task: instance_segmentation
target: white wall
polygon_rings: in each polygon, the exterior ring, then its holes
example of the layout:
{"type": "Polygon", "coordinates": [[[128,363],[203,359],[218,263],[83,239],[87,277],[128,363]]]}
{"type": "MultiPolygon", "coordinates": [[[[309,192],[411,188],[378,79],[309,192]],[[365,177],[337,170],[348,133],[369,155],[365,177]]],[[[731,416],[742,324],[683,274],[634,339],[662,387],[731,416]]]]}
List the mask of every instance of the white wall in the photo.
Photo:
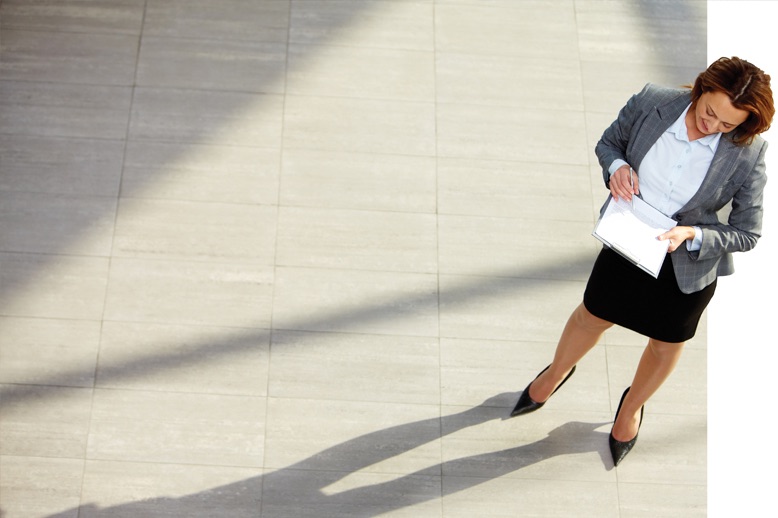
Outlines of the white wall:
{"type": "MultiPolygon", "coordinates": [[[[771,144],[767,156],[768,183],[766,190],[763,236],[754,250],[746,254],[735,254],[736,275],[720,279],[716,294],[708,310],[708,393],[709,437],[708,446],[709,502],[708,509],[710,517],[764,516],[765,510],[773,508],[776,494],[773,471],[778,455],[775,436],[773,406],[778,378],[778,339],[775,323],[778,319],[776,307],[778,244],[778,128],[763,135],[771,144]]],[[[738,56],[755,64],[771,75],[773,93],[778,95],[778,56],[774,49],[778,46],[778,2],[766,0],[752,1],[708,0],[708,62],[723,56],[738,56]]]]}

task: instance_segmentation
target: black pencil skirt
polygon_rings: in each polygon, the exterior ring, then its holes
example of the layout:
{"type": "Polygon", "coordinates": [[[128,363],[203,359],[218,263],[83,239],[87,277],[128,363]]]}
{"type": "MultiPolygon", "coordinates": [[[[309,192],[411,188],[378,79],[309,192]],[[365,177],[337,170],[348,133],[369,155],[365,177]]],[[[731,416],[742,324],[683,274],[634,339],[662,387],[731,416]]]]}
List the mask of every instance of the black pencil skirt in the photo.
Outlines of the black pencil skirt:
{"type": "Polygon", "coordinates": [[[695,334],[701,316],[715,292],[716,282],[697,292],[685,295],[678,287],[670,255],[666,257],[657,280],[609,248],[603,248],[595,262],[584,293],[584,305],[593,315],[651,338],[665,342],[678,343],[691,339],[695,334]]]}

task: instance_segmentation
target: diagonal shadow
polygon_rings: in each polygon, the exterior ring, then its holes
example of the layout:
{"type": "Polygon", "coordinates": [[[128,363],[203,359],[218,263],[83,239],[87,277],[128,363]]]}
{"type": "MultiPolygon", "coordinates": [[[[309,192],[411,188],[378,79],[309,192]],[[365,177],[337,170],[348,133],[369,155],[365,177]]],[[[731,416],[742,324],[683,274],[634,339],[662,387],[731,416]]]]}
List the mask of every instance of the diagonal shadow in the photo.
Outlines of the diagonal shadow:
{"type": "MultiPolygon", "coordinates": [[[[477,278],[449,290],[396,300],[387,300],[343,313],[332,313],[290,325],[287,329],[314,330],[322,328],[347,328],[349,323],[376,321],[387,316],[387,309],[401,304],[410,307],[437,305],[439,300],[450,307],[459,306],[492,296],[504,282],[500,277],[542,279],[569,278],[571,272],[580,272],[591,264],[591,259],[582,259],[576,263],[550,265],[532,272],[518,271],[486,272],[489,277],[477,278]]],[[[165,352],[161,343],[158,353],[135,359],[123,366],[101,367],[99,380],[123,380],[139,370],[159,371],[183,365],[199,363],[214,353],[221,355],[240,352],[256,346],[258,341],[267,342],[268,330],[256,330],[239,339],[216,343],[209,341],[195,345],[186,354],[165,352]]],[[[326,17],[322,12],[310,13],[318,17],[318,29],[321,35],[316,44],[322,44],[352,24],[357,23],[373,8],[382,4],[374,0],[356,3],[351,10],[338,9],[326,12],[326,17]]],[[[65,250],[69,242],[77,240],[90,226],[90,221],[76,219],[62,222],[41,236],[49,252],[65,250]]],[[[46,259],[37,263],[37,270],[31,270],[21,275],[5,279],[0,289],[0,300],[13,297],[14,293],[22,290],[27,281],[46,265],[46,259]]],[[[3,401],[9,403],[29,399],[33,392],[29,386],[11,385],[3,392],[3,401]]],[[[39,384],[73,386],[69,381],[86,378],[83,370],[74,370],[58,374],[56,382],[41,380],[39,384]]],[[[262,85],[269,85],[287,72],[285,64],[279,61],[274,68],[270,68],[257,86],[257,91],[263,91],[262,85]]],[[[206,125],[194,126],[196,133],[187,136],[189,143],[207,143],[215,129],[206,125]]],[[[248,97],[236,94],[226,104],[226,112],[240,113],[248,97]]],[[[171,163],[180,158],[171,146],[161,163],[171,163]]],[[[640,3],[639,8],[645,10],[642,15],[649,18],[657,15],[649,4],[640,3]]],[[[310,53],[304,57],[308,61],[315,59],[315,45],[306,45],[310,53]]],[[[24,234],[28,229],[23,225],[12,231],[24,234]]],[[[305,4],[290,5],[290,9],[306,9],[305,4]]],[[[36,252],[11,250],[6,253],[18,254],[36,252]]],[[[162,170],[146,176],[150,182],[162,170]]],[[[134,86],[134,90],[144,91],[143,86],[134,86]]],[[[138,113],[128,113],[129,118],[137,117],[138,113]]],[[[529,288],[540,284],[524,284],[529,288]]],[[[50,262],[57,256],[48,255],[50,262]]],[[[125,135],[125,140],[133,140],[125,135]]]]}
{"type": "MultiPolygon", "coordinates": [[[[171,501],[176,505],[191,510],[190,516],[217,516],[222,514],[226,504],[235,504],[229,496],[248,491],[260,496],[263,487],[271,488],[291,481],[291,487],[310,497],[313,509],[347,507],[351,502],[370,499],[375,493],[368,488],[355,489],[333,495],[326,495],[322,489],[342,478],[342,474],[329,474],[338,466],[320,460],[320,466],[317,470],[300,463],[266,475],[171,501]],[[312,473],[323,476],[327,485],[311,480],[312,473]],[[203,507],[212,512],[203,514],[203,507]]],[[[438,295],[450,305],[462,305],[492,296],[504,282],[504,277],[538,276],[542,278],[555,278],[572,265],[550,265],[535,272],[489,272],[490,278],[476,278],[451,290],[399,301],[385,301],[345,314],[332,313],[288,327],[296,329],[314,328],[326,322],[346,326],[349,322],[377,320],[386,317],[388,308],[393,304],[436,304],[438,295]]],[[[104,367],[99,374],[99,380],[117,380],[126,379],[142,369],[162,371],[184,365],[201,363],[214,354],[231,354],[255,348],[258,340],[267,341],[268,330],[253,330],[237,341],[199,343],[185,354],[167,354],[162,343],[158,353],[135,359],[123,365],[104,367]]],[[[499,452],[446,462],[432,468],[430,472],[465,472],[469,464],[481,462],[491,464],[505,457],[513,459],[503,463],[503,473],[510,473],[556,455],[579,453],[574,444],[563,444],[557,439],[588,432],[590,425],[583,423],[569,423],[553,431],[547,438],[535,443],[499,452]]],[[[358,448],[386,444],[392,433],[414,436],[418,434],[418,441],[436,440],[440,433],[432,437],[422,429],[439,420],[431,420],[393,428],[368,435],[324,451],[336,458],[341,458],[358,448]]],[[[376,514],[430,499],[424,495],[417,495],[410,489],[428,475],[428,469],[374,486],[379,494],[386,490],[395,495],[392,502],[376,502],[376,514]]],[[[91,222],[76,219],[60,222],[50,231],[44,230],[43,240],[48,240],[44,254],[65,253],[69,246],[86,232],[91,222]]],[[[102,510],[85,506],[79,516],[147,516],[145,503],[133,503],[102,510]]],[[[0,297],[12,297],[47,264],[42,260],[35,269],[29,270],[0,287],[0,297]]],[[[353,12],[327,20],[328,29],[336,32],[359,18],[359,10],[377,2],[367,1],[355,3],[353,12]]],[[[14,384],[3,397],[4,402],[32,402],[33,388],[14,384]]],[[[487,422],[473,414],[457,415],[464,423],[459,429],[447,416],[440,421],[453,431],[487,422]]],[[[199,133],[190,136],[196,143],[209,143],[208,125],[197,127],[199,133]]],[[[238,114],[245,105],[240,95],[234,95],[230,110],[238,114]]],[[[75,371],[62,374],[61,380],[83,378],[83,373],[75,371]]],[[[165,162],[173,162],[180,156],[170,147],[165,162]]],[[[531,287],[542,286],[542,281],[525,286],[528,290],[517,295],[531,296],[531,287]]],[[[592,263],[590,259],[582,259],[574,268],[592,263]]],[[[162,505],[168,500],[160,499],[149,502],[162,505]]],[[[148,175],[151,181],[156,174],[162,174],[161,170],[148,175]]],[[[29,250],[21,252],[13,251],[9,253],[37,253],[29,250]]],[[[271,75],[279,75],[284,71],[280,68],[271,75]]],[[[57,258],[53,255],[48,255],[51,262],[57,258]]],[[[25,227],[13,230],[23,232],[25,227]]]]}
{"type": "MultiPolygon", "coordinates": [[[[20,247],[0,251],[0,305],[24,292],[26,285],[69,249],[72,243],[80,240],[94,225],[95,211],[102,207],[110,217],[116,212],[116,205],[100,200],[95,207],[74,213],[61,203],[52,205],[46,215],[20,219],[14,211],[3,213],[3,232],[20,247]],[[28,264],[19,270],[10,264],[11,273],[4,276],[2,260],[6,254],[17,264],[28,264]],[[34,255],[34,262],[24,259],[34,255]]],[[[374,322],[391,315],[391,307],[433,307],[441,301],[451,308],[492,296],[505,283],[495,277],[526,277],[534,279],[577,279],[591,262],[582,258],[579,262],[551,265],[531,271],[484,272],[489,278],[476,278],[445,291],[424,293],[414,297],[380,301],[345,312],[320,313],[313,318],[288,325],[288,329],[315,330],[323,328],[343,329],[355,322],[374,322]]],[[[130,98],[126,114],[129,130],[115,137],[109,132],[99,137],[112,142],[125,141],[130,148],[137,144],[162,143],[157,160],[159,170],[149,170],[144,174],[145,182],[122,183],[118,199],[134,196],[159,176],[166,174],[166,165],[175,163],[194,144],[207,144],[223,129],[213,124],[192,124],[184,137],[174,132],[181,131],[175,120],[162,127],[173,132],[169,135],[153,135],[154,117],[171,116],[164,106],[158,106],[159,114],[137,112],[132,102],[163,90],[140,83],[131,85],[111,85],[115,89],[126,89],[130,98]]],[[[292,19],[294,14],[309,23],[296,30],[310,30],[312,42],[294,44],[299,60],[293,66],[304,67],[316,59],[316,49],[326,47],[329,41],[353,25],[369,19],[389,4],[376,0],[365,0],[348,9],[322,9],[314,4],[290,3],[288,28],[293,28],[292,19]]],[[[238,340],[206,341],[192,346],[189,353],[168,353],[162,343],[156,353],[135,359],[124,366],[100,366],[99,380],[125,379],[138,370],[157,371],[202,362],[210,354],[223,355],[243,351],[255,346],[259,340],[266,343],[269,330],[258,330],[242,335],[238,340]]],[[[227,122],[239,118],[251,102],[269,101],[277,92],[270,87],[289,71],[287,61],[270,59],[264,74],[251,89],[256,95],[214,88],[214,92],[226,94],[220,102],[227,122]]],[[[79,387],[84,385],[76,381],[93,378],[93,368],[56,373],[56,379],[36,381],[38,385],[79,387]]],[[[3,393],[3,402],[11,404],[20,400],[29,400],[33,390],[22,385],[9,385],[3,393]]],[[[177,84],[168,93],[203,100],[208,90],[190,90],[177,84]]],[[[189,108],[195,118],[207,103],[193,103],[189,108]]],[[[138,35],[139,54],[146,52],[143,35],[138,35]]],[[[19,102],[42,94],[33,88],[19,102]]],[[[521,287],[531,290],[543,281],[529,281],[521,287]]],[[[56,137],[73,137],[61,127],[56,137]]],[[[89,204],[88,200],[75,197],[70,202],[89,204]]],[[[80,85],[63,83],[70,90],[77,90],[80,85]]],[[[11,78],[4,84],[24,83],[11,78]]],[[[286,41],[286,53],[293,43],[286,41]]],[[[99,99],[90,99],[89,103],[98,103],[99,99]]]]}
{"type": "MultiPolygon", "coordinates": [[[[555,457],[595,452],[600,455],[607,470],[612,468],[612,462],[605,447],[607,433],[594,431],[604,423],[568,422],[550,431],[546,437],[535,442],[503,450],[454,459],[388,480],[331,494],[325,489],[351,474],[451,434],[504,417],[505,409],[493,407],[496,403],[511,394],[498,394],[477,406],[455,414],[400,425],[369,433],[329,448],[297,463],[263,475],[178,498],[158,498],[103,508],[90,504],[81,505],[78,517],[83,518],[110,516],[115,517],[185,516],[189,518],[220,516],[229,508],[232,516],[308,516],[320,518],[354,516],[371,517],[434,500],[457,493],[555,457]]],[[[71,517],[76,508],[52,515],[48,518],[71,517]]],[[[516,479],[516,487],[521,488],[521,479],[516,479]]]]}
{"type": "MultiPolygon", "coordinates": [[[[283,18],[282,1],[276,7],[228,4],[227,9],[245,9],[247,19],[243,23],[256,23],[256,30],[247,41],[255,44],[254,54],[239,55],[213,65],[217,71],[200,76],[178,66],[173,58],[166,65],[173,73],[163,74],[153,56],[154,40],[189,41],[192,56],[213,38],[221,43],[245,43],[247,36],[227,32],[231,20],[205,19],[202,35],[193,27],[148,35],[142,32],[152,6],[143,0],[119,8],[97,5],[80,12],[77,6],[62,6],[63,24],[52,23],[49,13],[1,3],[0,8],[10,27],[3,31],[3,44],[12,50],[26,31],[40,31],[40,39],[83,32],[86,37],[102,37],[117,29],[110,25],[123,20],[119,38],[136,39],[134,64],[123,64],[132,74],[122,73],[108,79],[100,75],[90,83],[79,78],[106,64],[77,58],[67,62],[76,69],[57,76],[24,75],[40,66],[29,56],[4,53],[2,59],[10,72],[0,80],[0,149],[9,151],[0,157],[0,200],[5,202],[0,213],[0,243],[8,245],[0,250],[0,309],[62,255],[111,257],[111,243],[104,237],[89,245],[77,244],[91,233],[113,225],[120,203],[140,195],[163,176],[174,174],[175,165],[199,146],[234,147],[245,151],[281,149],[282,120],[247,114],[250,108],[266,107],[275,114],[286,92],[283,86],[291,69],[289,54],[295,49],[294,69],[303,69],[315,61],[320,51],[351,27],[365,21],[386,5],[382,0],[355,1],[347,8],[329,8],[313,3],[287,1],[285,27],[272,26],[274,16],[283,18]],[[76,179],[37,181],[36,176],[46,177],[71,155],[78,157],[85,152],[84,163],[66,163],[80,172],[76,179]],[[41,122],[37,113],[50,111],[48,104],[76,107],[82,121],[55,112],[41,122]],[[36,151],[29,146],[42,145],[42,139],[50,139],[46,146],[58,150],[44,163],[35,162],[36,151]],[[34,214],[26,203],[33,196],[46,200],[46,210],[34,214]],[[225,138],[224,133],[243,125],[261,126],[259,135],[246,131],[225,138]],[[143,56],[151,78],[161,74],[164,79],[144,80],[138,74],[143,56]],[[220,79],[219,74],[245,78],[239,85],[220,79]],[[116,160],[104,153],[106,148],[120,150],[126,147],[116,160]],[[125,178],[132,167],[143,170],[131,181],[125,178]],[[21,131],[14,122],[32,120],[32,129],[24,124],[21,131]],[[277,121],[273,139],[265,133],[277,121]],[[289,38],[292,30],[299,31],[298,39],[289,38]],[[15,268],[13,262],[23,263],[23,269],[15,268]]],[[[153,6],[172,16],[162,3],[153,6]]]]}
{"type": "MultiPolygon", "coordinates": [[[[471,306],[505,292],[507,283],[514,282],[520,291],[510,294],[518,299],[532,297],[536,290],[548,289],[555,279],[563,278],[570,273],[589,268],[593,262],[594,255],[582,255],[579,260],[572,263],[548,264],[545,268],[528,272],[520,270],[506,270],[498,272],[490,272],[490,277],[468,276],[468,281],[446,290],[388,300],[377,300],[372,304],[343,311],[338,311],[295,322],[283,329],[274,327],[272,331],[291,330],[348,329],[353,322],[362,324],[380,321],[387,318],[397,318],[389,310],[400,305],[411,307],[424,307],[437,306],[440,300],[448,309],[471,306]]],[[[119,365],[100,365],[94,385],[111,384],[132,378],[140,373],[151,374],[214,361],[217,357],[225,357],[256,349],[259,344],[269,343],[270,329],[245,329],[235,328],[235,334],[220,340],[206,339],[191,345],[184,353],[178,348],[167,347],[165,343],[158,344],[154,353],[136,357],[119,365]]],[[[28,404],[43,403],[38,389],[40,385],[76,387],[68,384],[68,380],[82,380],[92,376],[94,365],[56,373],[56,381],[40,380],[34,384],[8,384],[0,389],[0,402],[9,406],[24,402],[28,404]]],[[[50,394],[47,399],[57,396],[50,394]]]]}

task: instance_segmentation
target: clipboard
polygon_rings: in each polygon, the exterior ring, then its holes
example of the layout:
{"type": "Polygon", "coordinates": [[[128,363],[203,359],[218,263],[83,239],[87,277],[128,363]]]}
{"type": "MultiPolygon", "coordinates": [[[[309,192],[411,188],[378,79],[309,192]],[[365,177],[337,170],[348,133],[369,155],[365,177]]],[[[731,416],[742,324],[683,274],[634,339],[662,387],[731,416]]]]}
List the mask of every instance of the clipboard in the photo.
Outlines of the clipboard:
{"type": "Polygon", "coordinates": [[[655,278],[657,278],[670,245],[669,241],[660,241],[656,237],[676,226],[677,222],[662,213],[637,196],[633,196],[632,203],[621,198],[617,201],[610,195],[606,208],[598,220],[592,233],[594,237],[655,278]]]}

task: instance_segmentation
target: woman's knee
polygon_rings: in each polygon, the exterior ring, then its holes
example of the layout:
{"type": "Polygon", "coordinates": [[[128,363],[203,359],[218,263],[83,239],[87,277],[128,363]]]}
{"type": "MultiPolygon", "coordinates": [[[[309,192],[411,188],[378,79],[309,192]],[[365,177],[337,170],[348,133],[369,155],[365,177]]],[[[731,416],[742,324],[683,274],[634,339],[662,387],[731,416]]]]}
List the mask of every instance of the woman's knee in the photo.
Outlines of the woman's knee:
{"type": "Polygon", "coordinates": [[[674,343],[672,342],[665,342],[651,338],[648,344],[649,349],[655,357],[662,359],[665,358],[669,359],[678,357],[682,352],[685,342],[674,343]]]}
{"type": "Polygon", "coordinates": [[[594,315],[586,309],[585,305],[582,302],[576,309],[573,314],[573,319],[576,325],[589,331],[602,333],[613,325],[611,322],[600,318],[594,315]]]}

